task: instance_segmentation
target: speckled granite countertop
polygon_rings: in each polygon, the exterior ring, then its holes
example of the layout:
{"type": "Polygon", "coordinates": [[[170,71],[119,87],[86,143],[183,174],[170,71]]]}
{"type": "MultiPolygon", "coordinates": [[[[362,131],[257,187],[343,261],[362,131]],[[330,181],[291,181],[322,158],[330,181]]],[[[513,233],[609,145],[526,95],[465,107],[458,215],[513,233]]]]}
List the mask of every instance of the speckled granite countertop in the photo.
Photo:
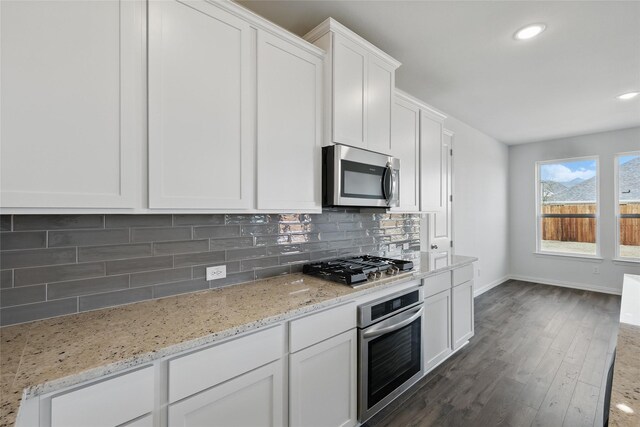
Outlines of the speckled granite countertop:
{"type": "Polygon", "coordinates": [[[475,257],[450,257],[448,266],[428,264],[428,259],[422,258],[419,268],[412,272],[376,281],[357,289],[301,274],[292,274],[233,286],[60,317],[0,328],[0,427],[13,426],[22,399],[50,392],[193,348],[332,305],[416,278],[420,278],[472,262],[475,257]]]}
{"type": "Polygon", "coordinates": [[[445,252],[421,252],[421,255],[418,267],[414,273],[414,278],[423,278],[462,266],[478,260],[478,258],[474,257],[455,255],[451,255],[445,252]]]}
{"type": "Polygon", "coordinates": [[[626,323],[620,323],[617,341],[616,353],[609,414],[609,426],[634,427],[640,426],[640,326],[631,325],[626,323]]]}
{"type": "Polygon", "coordinates": [[[620,322],[617,339],[616,352],[609,413],[609,426],[632,427],[640,426],[640,276],[627,274],[624,278],[621,306],[620,322]]]}

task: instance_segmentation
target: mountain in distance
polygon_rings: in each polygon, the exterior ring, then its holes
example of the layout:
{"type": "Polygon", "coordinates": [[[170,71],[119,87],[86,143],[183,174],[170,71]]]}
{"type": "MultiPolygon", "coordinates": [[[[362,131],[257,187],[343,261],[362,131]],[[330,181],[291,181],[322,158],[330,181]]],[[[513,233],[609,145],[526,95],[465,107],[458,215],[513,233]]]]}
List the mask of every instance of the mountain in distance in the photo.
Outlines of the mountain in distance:
{"type": "Polygon", "coordinates": [[[572,180],[567,182],[563,182],[562,184],[566,187],[570,188],[579,184],[585,181],[586,180],[578,177],[572,180]]]}

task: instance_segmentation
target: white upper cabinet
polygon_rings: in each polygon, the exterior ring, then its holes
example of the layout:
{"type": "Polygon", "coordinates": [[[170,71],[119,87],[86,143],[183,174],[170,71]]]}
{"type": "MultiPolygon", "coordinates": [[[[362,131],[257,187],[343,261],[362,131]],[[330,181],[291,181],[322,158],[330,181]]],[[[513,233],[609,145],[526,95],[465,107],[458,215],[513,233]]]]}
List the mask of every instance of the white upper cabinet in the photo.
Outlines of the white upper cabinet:
{"type": "Polygon", "coordinates": [[[305,39],[324,49],[328,54],[325,67],[325,145],[338,143],[366,149],[387,154],[391,154],[391,123],[393,112],[393,95],[395,88],[395,71],[401,64],[397,61],[331,18],[330,17],[305,36],[305,39]]]}
{"type": "Polygon", "coordinates": [[[428,109],[422,109],[420,119],[420,181],[421,187],[420,210],[424,212],[439,212],[446,209],[448,197],[447,188],[448,171],[447,167],[449,154],[448,147],[443,142],[443,121],[445,117],[436,111],[428,109]]]}
{"type": "Polygon", "coordinates": [[[333,78],[333,110],[331,116],[333,120],[333,141],[366,149],[367,143],[366,108],[367,72],[367,51],[359,45],[351,40],[338,34],[333,37],[333,62],[334,66],[332,74],[333,78]]]}
{"type": "Polygon", "coordinates": [[[1,178],[1,204],[3,208],[130,208],[135,206],[140,183],[137,176],[140,149],[145,137],[145,83],[144,79],[146,32],[145,1],[54,1],[56,2],[0,1],[2,51],[1,55],[1,178]]]}
{"type": "Polygon", "coordinates": [[[368,72],[367,107],[367,123],[368,149],[374,151],[388,154],[392,154],[392,140],[391,131],[394,107],[395,77],[395,66],[381,59],[374,55],[369,55],[368,72]]]}
{"type": "Polygon", "coordinates": [[[323,51],[230,2],[212,3],[202,0],[183,1],[150,1],[149,8],[149,208],[231,211],[256,210],[321,211],[321,134],[322,113],[321,92],[323,51]]]}
{"type": "Polygon", "coordinates": [[[170,1],[149,1],[149,208],[246,209],[253,207],[254,151],[253,132],[255,93],[253,74],[256,59],[252,57],[252,43],[256,35],[247,22],[216,6],[203,0],[195,0],[185,3],[170,1]]]}
{"type": "Polygon", "coordinates": [[[415,212],[420,210],[420,176],[419,172],[420,158],[420,107],[403,94],[397,93],[395,97],[395,102],[392,126],[392,155],[400,159],[399,200],[399,207],[391,210],[405,212],[415,212]]]}
{"type": "Polygon", "coordinates": [[[257,209],[296,210],[300,209],[321,211],[321,180],[322,92],[322,57],[266,32],[259,32],[258,37],[258,52],[257,83],[258,87],[257,154],[257,209]]]}

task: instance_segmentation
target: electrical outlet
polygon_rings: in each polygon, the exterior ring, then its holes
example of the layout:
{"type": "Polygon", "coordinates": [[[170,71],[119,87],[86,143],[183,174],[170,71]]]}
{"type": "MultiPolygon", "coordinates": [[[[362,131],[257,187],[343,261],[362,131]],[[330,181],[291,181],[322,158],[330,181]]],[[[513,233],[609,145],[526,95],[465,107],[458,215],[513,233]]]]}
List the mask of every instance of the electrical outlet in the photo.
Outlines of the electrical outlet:
{"type": "Polygon", "coordinates": [[[206,270],[206,280],[209,281],[219,279],[226,278],[226,265],[220,265],[222,266],[217,266],[207,267],[206,270]]]}
{"type": "Polygon", "coordinates": [[[594,266],[593,269],[593,274],[600,274],[600,271],[599,266],[594,266]]]}

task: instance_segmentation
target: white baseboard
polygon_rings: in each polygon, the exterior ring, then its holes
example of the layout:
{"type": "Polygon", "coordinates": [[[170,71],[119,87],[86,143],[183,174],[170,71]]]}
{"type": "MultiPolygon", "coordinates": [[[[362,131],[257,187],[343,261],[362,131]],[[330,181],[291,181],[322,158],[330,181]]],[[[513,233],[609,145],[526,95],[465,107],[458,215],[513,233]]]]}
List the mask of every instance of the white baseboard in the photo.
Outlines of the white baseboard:
{"type": "Polygon", "coordinates": [[[505,282],[511,278],[511,277],[507,275],[503,277],[483,286],[482,288],[474,289],[474,298],[501,284],[505,282]]]}
{"type": "Polygon", "coordinates": [[[581,283],[561,281],[555,280],[551,280],[540,278],[516,275],[510,275],[508,279],[517,280],[538,283],[543,284],[577,289],[590,291],[610,294],[617,295],[621,295],[621,290],[608,287],[604,287],[585,284],[581,283]]]}

